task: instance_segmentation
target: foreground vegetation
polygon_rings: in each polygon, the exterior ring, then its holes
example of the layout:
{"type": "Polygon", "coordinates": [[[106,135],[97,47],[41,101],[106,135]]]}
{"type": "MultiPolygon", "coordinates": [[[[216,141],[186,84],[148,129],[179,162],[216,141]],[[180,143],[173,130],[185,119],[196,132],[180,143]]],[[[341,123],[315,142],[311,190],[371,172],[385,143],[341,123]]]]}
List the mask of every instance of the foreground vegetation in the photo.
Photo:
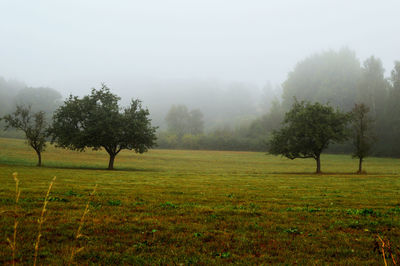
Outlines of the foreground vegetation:
{"type": "Polygon", "coordinates": [[[74,256],[74,263],[81,264],[95,263],[108,264],[220,264],[291,263],[383,264],[377,234],[390,243],[396,260],[400,238],[399,159],[370,158],[365,161],[365,169],[369,175],[354,175],[358,162],[347,155],[322,155],[324,174],[315,176],[313,160],[290,160],[258,153],[240,152],[153,150],[143,156],[123,150],[117,159],[118,170],[108,171],[102,169],[108,160],[106,152],[74,152],[51,147],[43,154],[45,167],[37,169],[33,151],[20,140],[0,139],[0,245],[0,264],[12,263],[12,252],[6,240],[12,238],[14,221],[15,184],[11,173],[18,172],[21,192],[17,214],[18,227],[16,243],[17,263],[32,264],[38,228],[37,220],[40,216],[47,189],[53,176],[57,177],[48,199],[47,211],[38,252],[38,264],[68,264],[72,250],[83,249],[74,256]],[[76,233],[89,198],[91,202],[81,233],[85,236],[76,240],[76,233]],[[97,192],[91,199],[88,195],[98,183],[97,192]]]}

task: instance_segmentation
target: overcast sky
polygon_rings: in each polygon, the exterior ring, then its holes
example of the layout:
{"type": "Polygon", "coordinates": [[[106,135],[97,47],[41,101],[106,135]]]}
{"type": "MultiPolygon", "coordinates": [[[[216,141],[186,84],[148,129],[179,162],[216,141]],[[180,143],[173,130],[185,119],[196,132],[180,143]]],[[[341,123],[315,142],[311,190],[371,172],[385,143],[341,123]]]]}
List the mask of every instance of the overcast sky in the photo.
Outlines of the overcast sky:
{"type": "Polygon", "coordinates": [[[236,0],[177,0],[109,1],[92,0],[38,1],[0,0],[0,75],[8,79],[18,79],[32,86],[49,86],[64,92],[78,94],[87,93],[91,87],[97,86],[104,81],[118,93],[118,85],[136,80],[150,79],[161,80],[192,79],[216,79],[224,81],[241,81],[263,85],[268,79],[276,85],[284,81],[288,72],[293,69],[296,62],[313,53],[345,46],[355,50],[361,61],[372,54],[381,58],[387,71],[391,71],[394,60],[400,60],[400,1],[339,0],[328,1],[318,0],[268,1],[236,0]]]}

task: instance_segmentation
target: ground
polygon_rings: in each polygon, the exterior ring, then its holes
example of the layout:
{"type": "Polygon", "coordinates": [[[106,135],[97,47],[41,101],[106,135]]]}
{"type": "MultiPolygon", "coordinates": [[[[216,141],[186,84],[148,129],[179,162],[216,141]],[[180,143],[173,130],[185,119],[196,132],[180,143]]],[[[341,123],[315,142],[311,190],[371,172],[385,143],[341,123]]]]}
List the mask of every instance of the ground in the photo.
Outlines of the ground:
{"type": "Polygon", "coordinates": [[[12,264],[12,252],[6,239],[12,239],[14,218],[18,220],[16,254],[17,263],[32,264],[40,214],[47,189],[53,176],[57,177],[50,195],[39,248],[38,264],[64,264],[69,263],[72,249],[84,248],[71,259],[75,264],[204,264],[325,264],[384,264],[377,235],[390,242],[396,262],[400,237],[400,176],[399,159],[383,158],[368,158],[365,162],[366,175],[355,175],[358,162],[347,155],[323,155],[322,160],[323,175],[314,175],[315,162],[311,160],[290,160],[261,153],[247,152],[152,150],[142,156],[126,150],[116,157],[115,171],[106,171],[108,157],[104,151],[75,152],[49,147],[43,155],[44,168],[35,167],[36,160],[35,153],[22,140],[0,139],[0,264],[12,264]],[[12,175],[16,171],[20,180],[21,194],[16,217],[14,213],[15,185],[12,175]],[[88,199],[90,211],[85,218],[82,230],[83,237],[76,240],[76,233],[88,199]],[[96,184],[98,185],[96,194],[91,198],[89,194],[96,184]]]}

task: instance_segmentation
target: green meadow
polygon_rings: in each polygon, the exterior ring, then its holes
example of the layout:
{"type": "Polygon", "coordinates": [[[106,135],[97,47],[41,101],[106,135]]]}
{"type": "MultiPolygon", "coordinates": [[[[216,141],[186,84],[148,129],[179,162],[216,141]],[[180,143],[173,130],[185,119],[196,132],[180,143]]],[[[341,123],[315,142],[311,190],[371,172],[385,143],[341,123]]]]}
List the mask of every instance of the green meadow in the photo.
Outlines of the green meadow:
{"type": "Polygon", "coordinates": [[[357,162],[348,155],[322,155],[322,175],[315,175],[315,160],[292,160],[254,152],[153,150],[141,155],[128,151],[121,152],[116,158],[114,171],[104,170],[108,163],[108,155],[103,151],[76,152],[50,147],[43,154],[44,168],[35,167],[36,155],[23,140],[0,139],[0,264],[12,264],[12,251],[7,240],[13,238],[15,217],[18,222],[15,253],[17,264],[32,264],[38,230],[38,221],[49,184],[53,177],[57,177],[48,200],[37,259],[39,265],[86,264],[165,264],[169,265],[210,264],[307,264],[384,265],[379,236],[392,247],[385,249],[387,263],[399,262],[400,232],[400,174],[399,159],[387,158],[367,158],[364,165],[367,175],[356,175],[357,162]],[[15,191],[14,172],[19,174],[21,194],[15,214],[15,191]],[[80,238],[75,237],[87,203],[90,208],[84,219],[80,238]],[[97,183],[97,190],[93,197],[88,196],[97,183]],[[80,249],[71,260],[71,252],[80,249]]]}

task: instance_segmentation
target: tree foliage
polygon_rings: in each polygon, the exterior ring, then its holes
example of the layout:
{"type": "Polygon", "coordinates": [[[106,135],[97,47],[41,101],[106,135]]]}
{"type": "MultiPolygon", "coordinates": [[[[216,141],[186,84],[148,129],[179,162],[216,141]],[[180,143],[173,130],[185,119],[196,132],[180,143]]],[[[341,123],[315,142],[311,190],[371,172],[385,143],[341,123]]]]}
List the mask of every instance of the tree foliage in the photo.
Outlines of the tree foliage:
{"type": "Polygon", "coordinates": [[[203,133],[204,128],[203,115],[200,110],[196,109],[189,111],[185,105],[172,105],[165,118],[167,125],[169,133],[176,134],[178,138],[182,138],[186,134],[198,135],[203,133]]]}
{"type": "Polygon", "coordinates": [[[45,112],[41,111],[32,114],[31,108],[17,105],[15,112],[11,114],[4,116],[3,118],[6,124],[5,129],[14,128],[20,130],[24,132],[28,143],[36,152],[38,157],[38,161],[37,166],[42,166],[41,158],[41,154],[44,150],[46,146],[47,128],[47,124],[45,118],[45,112]]]}
{"type": "Polygon", "coordinates": [[[356,58],[354,51],[344,48],[336,52],[333,50],[313,55],[299,62],[295,67],[293,71],[289,73],[287,80],[283,84],[283,103],[286,108],[290,108],[293,101],[293,97],[303,100],[314,102],[330,102],[333,106],[343,108],[341,109],[350,111],[357,97],[357,88],[361,73],[360,61],[356,58]]]}
{"type": "Polygon", "coordinates": [[[53,113],[59,106],[62,102],[62,98],[61,94],[57,91],[51,88],[41,87],[26,87],[19,90],[17,94],[15,95],[14,100],[17,105],[31,106],[32,111],[36,112],[37,110],[43,111],[46,115],[50,119],[53,113]]]}
{"type": "Polygon", "coordinates": [[[386,110],[384,119],[385,119],[384,127],[380,128],[382,133],[379,135],[384,135],[378,137],[385,141],[385,147],[384,154],[391,156],[400,156],[400,147],[398,144],[400,137],[400,61],[396,61],[389,80],[390,81],[389,96],[386,105],[387,110],[386,110]]]}
{"type": "Polygon", "coordinates": [[[384,76],[384,71],[381,60],[372,56],[365,60],[363,64],[361,78],[358,87],[358,101],[364,103],[365,106],[369,107],[372,114],[371,115],[375,118],[383,113],[385,102],[387,98],[387,89],[388,85],[386,80],[384,76]]]}
{"type": "Polygon", "coordinates": [[[269,151],[271,154],[284,156],[290,159],[303,158],[314,158],[317,165],[316,172],[321,173],[320,158],[321,153],[332,143],[345,141],[348,137],[348,133],[346,129],[346,125],[349,120],[349,115],[341,112],[328,105],[323,105],[319,103],[313,103],[303,101],[299,102],[296,99],[291,109],[286,113],[282,128],[278,131],[273,131],[271,139],[269,143],[269,151]]]}
{"type": "Polygon", "coordinates": [[[133,150],[138,153],[143,153],[155,145],[155,134],[156,128],[151,126],[151,121],[149,118],[149,111],[142,108],[140,100],[132,100],[131,105],[121,111],[118,102],[120,98],[110,92],[110,90],[104,84],[100,90],[92,89],[91,94],[80,98],[71,95],[56,111],[53,118],[53,122],[51,130],[52,140],[59,147],[82,151],[86,148],[91,148],[95,150],[102,148],[106,150],[110,157],[108,169],[113,169],[115,156],[123,149],[133,150]]]}

